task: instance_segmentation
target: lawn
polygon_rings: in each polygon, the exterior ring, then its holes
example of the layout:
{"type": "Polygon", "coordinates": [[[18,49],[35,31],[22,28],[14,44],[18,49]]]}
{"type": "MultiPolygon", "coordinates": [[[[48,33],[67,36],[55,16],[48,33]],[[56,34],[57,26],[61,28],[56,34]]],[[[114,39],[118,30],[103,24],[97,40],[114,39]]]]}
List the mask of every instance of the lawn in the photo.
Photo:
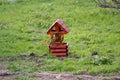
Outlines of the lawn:
{"type": "Polygon", "coordinates": [[[0,58],[16,57],[15,58],[17,59],[8,63],[9,64],[8,69],[25,74],[31,73],[34,72],[51,71],[56,72],[71,72],[75,74],[79,74],[85,71],[91,73],[89,74],[110,73],[120,73],[120,18],[120,11],[116,9],[106,9],[98,7],[97,2],[96,4],[94,0],[86,0],[88,1],[82,0],[16,0],[15,2],[11,2],[7,0],[0,0],[0,58]],[[48,48],[50,37],[50,36],[46,34],[47,31],[52,24],[55,20],[60,19],[69,27],[70,31],[66,36],[65,34],[65,38],[64,42],[68,42],[69,44],[69,57],[59,58],[50,55],[48,48]],[[20,60],[17,57],[20,55],[28,55],[32,53],[36,55],[37,63],[33,63],[36,62],[35,60],[31,61],[30,59],[20,60]],[[99,55],[99,59],[93,59],[91,55],[96,51],[99,55]],[[43,64],[43,65],[38,67],[39,62],[43,64]]]}

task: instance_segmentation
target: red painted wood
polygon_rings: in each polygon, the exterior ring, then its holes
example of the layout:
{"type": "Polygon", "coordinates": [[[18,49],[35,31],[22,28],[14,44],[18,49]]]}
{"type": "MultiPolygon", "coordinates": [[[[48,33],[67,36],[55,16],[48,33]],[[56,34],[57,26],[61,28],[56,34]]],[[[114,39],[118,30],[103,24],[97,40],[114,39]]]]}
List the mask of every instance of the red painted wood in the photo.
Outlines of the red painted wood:
{"type": "Polygon", "coordinates": [[[64,49],[68,48],[68,44],[66,43],[61,44],[63,45],[51,45],[49,46],[51,50],[52,49],[64,49]]]}
{"type": "Polygon", "coordinates": [[[68,44],[66,43],[62,43],[61,45],[58,43],[55,44],[57,45],[50,45],[49,48],[52,55],[60,57],[61,56],[67,56],[68,54],[68,44]]]}
{"type": "Polygon", "coordinates": [[[63,56],[68,56],[68,53],[52,53],[52,55],[60,57],[63,56]]]}
{"type": "Polygon", "coordinates": [[[50,44],[50,49],[64,49],[68,47],[66,46],[51,46],[50,44]]]}
{"type": "Polygon", "coordinates": [[[54,53],[63,53],[61,52],[65,53],[69,50],[65,49],[51,49],[51,52],[54,53]]]}
{"type": "Polygon", "coordinates": [[[52,24],[52,26],[48,29],[47,34],[49,34],[51,37],[51,41],[49,47],[49,49],[52,55],[59,56],[67,56],[68,54],[68,44],[67,43],[63,43],[64,38],[64,34],[66,34],[70,31],[69,30],[66,25],[62,22],[63,21],[59,19],[57,20],[56,21],[56,22],[52,24]]]}
{"type": "Polygon", "coordinates": [[[62,32],[63,34],[67,34],[69,31],[68,27],[62,22],[63,21],[59,19],[57,20],[56,21],[56,22],[52,24],[52,26],[48,29],[47,34],[53,35],[52,34],[55,32],[59,33],[59,29],[60,27],[63,31],[62,32]],[[54,30],[55,28],[55,31],[54,32],[51,30],[54,30]]]}

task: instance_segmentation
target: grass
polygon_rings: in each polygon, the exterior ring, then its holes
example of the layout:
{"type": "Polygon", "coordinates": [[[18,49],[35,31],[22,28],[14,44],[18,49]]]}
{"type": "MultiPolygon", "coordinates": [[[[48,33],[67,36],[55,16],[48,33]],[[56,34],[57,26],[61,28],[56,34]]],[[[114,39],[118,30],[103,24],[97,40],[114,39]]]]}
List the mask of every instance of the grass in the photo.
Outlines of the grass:
{"type": "Polygon", "coordinates": [[[22,54],[28,54],[33,52],[35,54],[40,56],[44,54],[49,54],[48,47],[49,37],[46,33],[47,30],[55,20],[59,18],[63,20],[63,21],[70,29],[70,33],[66,34],[64,42],[69,42],[69,51],[71,56],[72,56],[76,55],[81,57],[79,59],[71,58],[67,58],[63,60],[58,60],[60,59],[50,56],[46,58],[42,58],[41,60],[45,65],[42,67],[33,66],[29,67],[34,63],[27,62],[26,66],[29,68],[23,68],[22,63],[24,63],[24,61],[17,61],[11,62],[9,68],[15,70],[19,70],[19,71],[24,73],[24,71],[28,73],[34,72],[39,71],[44,71],[65,72],[72,72],[76,74],[78,74],[85,71],[95,74],[104,73],[111,73],[120,72],[120,64],[119,60],[120,56],[120,28],[119,30],[120,22],[120,14],[119,10],[111,9],[107,9],[99,8],[95,2],[94,0],[87,0],[89,1],[81,0],[62,0],[58,1],[54,0],[16,0],[16,2],[9,2],[6,0],[0,0],[0,57],[16,56],[22,54]],[[98,52],[100,57],[105,56],[109,57],[107,58],[113,57],[112,61],[112,65],[108,64],[97,66],[98,65],[88,64],[84,64],[84,60],[87,58],[91,57],[92,52],[94,52],[94,51],[98,52]],[[17,64],[21,64],[22,67],[18,67],[17,64]],[[32,70],[33,67],[36,70],[32,70]]]}

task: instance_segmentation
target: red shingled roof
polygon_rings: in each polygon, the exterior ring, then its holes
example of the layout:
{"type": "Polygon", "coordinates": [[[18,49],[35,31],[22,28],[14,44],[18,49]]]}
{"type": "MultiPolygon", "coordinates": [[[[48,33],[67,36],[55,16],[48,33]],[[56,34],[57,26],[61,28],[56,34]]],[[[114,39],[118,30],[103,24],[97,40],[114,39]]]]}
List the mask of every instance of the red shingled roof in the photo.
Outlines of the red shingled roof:
{"type": "Polygon", "coordinates": [[[50,35],[54,32],[52,32],[53,27],[55,30],[59,30],[57,29],[60,28],[64,31],[61,33],[66,34],[70,31],[69,30],[66,25],[61,21],[63,20],[57,19],[55,23],[53,23],[51,27],[48,29],[47,34],[51,34],[50,35]]]}

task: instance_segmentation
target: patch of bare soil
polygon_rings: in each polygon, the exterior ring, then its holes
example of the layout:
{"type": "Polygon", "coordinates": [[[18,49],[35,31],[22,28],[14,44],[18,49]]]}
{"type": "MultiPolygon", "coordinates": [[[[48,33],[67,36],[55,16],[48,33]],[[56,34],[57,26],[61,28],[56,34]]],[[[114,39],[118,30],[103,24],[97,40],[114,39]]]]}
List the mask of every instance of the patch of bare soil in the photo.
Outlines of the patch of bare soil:
{"type": "Polygon", "coordinates": [[[13,73],[7,69],[7,62],[6,61],[2,62],[0,60],[0,80],[15,80],[15,78],[13,73]]]}
{"type": "MultiPolygon", "coordinates": [[[[46,54],[45,54],[41,56],[37,56],[33,53],[28,54],[30,55],[19,55],[15,57],[10,57],[4,58],[0,57],[0,80],[16,80],[16,76],[20,75],[19,74],[15,74],[15,72],[13,72],[7,69],[9,62],[15,61],[18,60],[27,60],[32,61],[30,60],[35,61],[38,65],[38,67],[40,67],[44,65],[43,63],[39,61],[39,58],[43,58],[47,56],[46,54]]],[[[21,77],[22,77],[22,76],[21,75],[21,77]]]]}
{"type": "Polygon", "coordinates": [[[120,74],[111,75],[111,76],[106,75],[102,75],[102,74],[97,76],[93,76],[88,74],[74,75],[70,73],[59,73],[59,74],[48,72],[43,72],[41,73],[36,73],[29,75],[32,77],[36,78],[38,80],[120,80],[120,74]]]}

